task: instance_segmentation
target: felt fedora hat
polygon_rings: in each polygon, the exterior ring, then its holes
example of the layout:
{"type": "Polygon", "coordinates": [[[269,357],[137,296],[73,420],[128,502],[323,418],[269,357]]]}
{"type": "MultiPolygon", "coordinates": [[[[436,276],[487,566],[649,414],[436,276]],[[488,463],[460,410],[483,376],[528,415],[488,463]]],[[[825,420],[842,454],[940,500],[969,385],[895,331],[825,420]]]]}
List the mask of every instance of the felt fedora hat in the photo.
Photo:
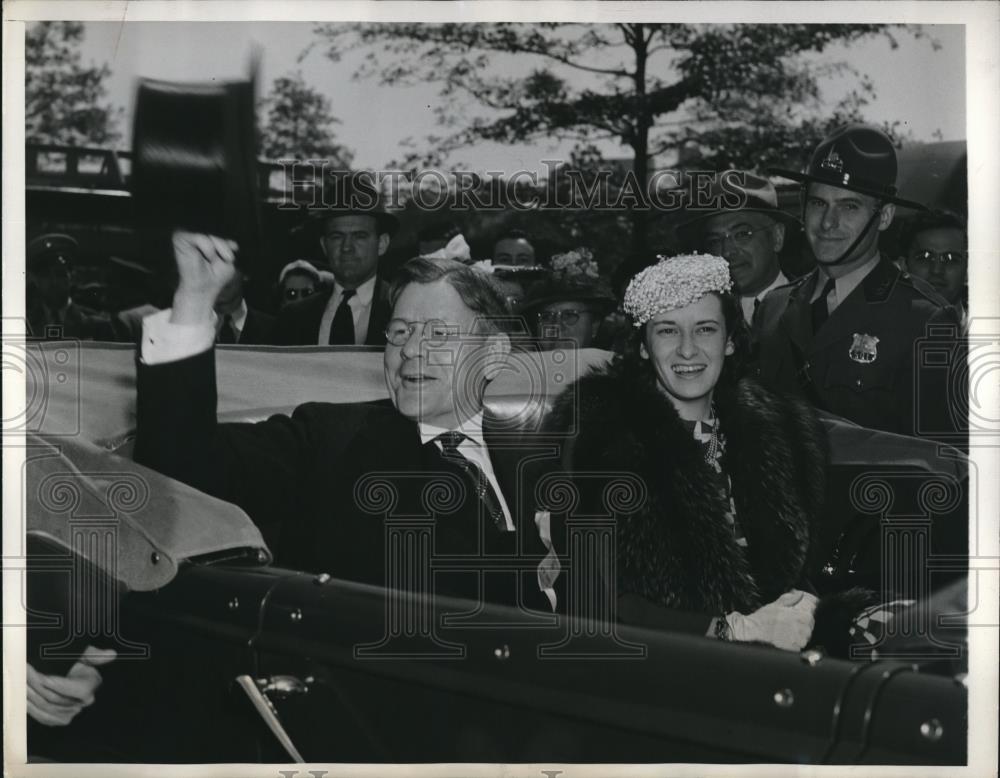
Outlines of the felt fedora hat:
{"type": "Polygon", "coordinates": [[[353,215],[370,216],[375,219],[378,234],[388,234],[391,238],[399,229],[399,219],[387,209],[385,198],[378,189],[375,177],[366,171],[347,172],[338,170],[324,181],[323,198],[323,206],[309,208],[307,223],[321,235],[327,220],[335,217],[353,215]]]}
{"type": "Polygon", "coordinates": [[[677,236],[687,243],[694,238],[698,229],[706,219],[719,215],[741,212],[763,213],[794,230],[802,229],[798,218],[779,207],[776,188],[768,179],[746,171],[731,169],[716,174],[707,192],[699,193],[687,210],[687,219],[676,226],[677,236]]]}
{"type": "Polygon", "coordinates": [[[861,124],[849,124],[836,129],[819,144],[813,153],[806,170],[802,172],[770,167],[769,172],[804,184],[821,183],[874,197],[884,202],[918,210],[927,210],[922,204],[898,197],[896,188],[897,160],[895,149],[889,137],[879,129],[861,124]]]}

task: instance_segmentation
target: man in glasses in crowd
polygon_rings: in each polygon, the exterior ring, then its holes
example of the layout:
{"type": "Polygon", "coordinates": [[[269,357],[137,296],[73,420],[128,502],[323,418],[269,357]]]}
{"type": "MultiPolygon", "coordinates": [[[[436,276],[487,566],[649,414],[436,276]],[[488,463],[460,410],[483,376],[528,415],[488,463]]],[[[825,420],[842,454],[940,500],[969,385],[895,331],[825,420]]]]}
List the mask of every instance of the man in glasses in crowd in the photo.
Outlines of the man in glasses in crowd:
{"type": "Polygon", "coordinates": [[[379,207],[367,209],[348,207],[344,207],[317,218],[314,223],[320,230],[320,245],[334,279],[333,287],[321,294],[313,294],[297,304],[281,309],[276,325],[275,343],[281,345],[385,345],[384,331],[388,318],[388,285],[378,277],[379,260],[386,252],[398,225],[396,218],[379,207]]]}
{"type": "Polygon", "coordinates": [[[962,324],[962,332],[966,332],[968,324],[967,299],[968,295],[967,278],[968,253],[967,248],[967,233],[965,221],[956,214],[938,210],[918,214],[905,225],[900,240],[902,264],[910,274],[927,282],[951,305],[958,311],[962,324]]]}
{"type": "Polygon", "coordinates": [[[385,329],[384,375],[391,402],[356,404],[309,403],[256,424],[217,424],[212,299],[234,274],[235,244],[212,236],[178,232],[174,242],[180,282],[172,307],[145,320],[138,369],[136,461],[242,507],[261,529],[279,564],[381,586],[403,573],[388,566],[384,510],[370,506],[365,485],[374,477],[400,516],[434,515],[433,548],[435,554],[508,557],[507,571],[491,574],[475,568],[433,577],[439,592],[551,610],[556,599],[538,564],[549,555],[532,504],[533,490],[522,483],[525,442],[485,411],[484,396],[488,384],[505,368],[512,343],[503,328],[512,318],[503,297],[486,276],[454,260],[417,258],[402,266],[390,292],[392,315],[385,329]],[[429,506],[436,477],[443,480],[449,498],[429,506]]]}
{"type": "Polygon", "coordinates": [[[776,190],[770,181],[745,171],[729,170],[718,174],[711,188],[710,209],[699,212],[692,211],[693,217],[676,228],[681,241],[690,248],[727,259],[734,283],[739,291],[745,321],[751,325],[755,310],[770,291],[789,282],[779,265],[779,257],[786,240],[786,230],[798,231],[801,225],[794,217],[779,208],[776,190]]]}
{"type": "Polygon", "coordinates": [[[773,291],[763,301],[754,320],[761,379],[775,389],[803,394],[818,407],[866,427],[909,435],[954,429],[957,417],[949,406],[946,370],[925,370],[914,357],[918,340],[934,332],[949,330],[957,335],[958,323],[954,309],[927,284],[902,271],[878,250],[879,235],[891,226],[897,206],[922,211],[920,204],[900,198],[896,193],[897,160],[892,141],[880,130],[858,124],[840,127],[818,145],[805,172],[777,170],[771,172],[801,182],[804,232],[818,267],[798,281],[773,291]]]}

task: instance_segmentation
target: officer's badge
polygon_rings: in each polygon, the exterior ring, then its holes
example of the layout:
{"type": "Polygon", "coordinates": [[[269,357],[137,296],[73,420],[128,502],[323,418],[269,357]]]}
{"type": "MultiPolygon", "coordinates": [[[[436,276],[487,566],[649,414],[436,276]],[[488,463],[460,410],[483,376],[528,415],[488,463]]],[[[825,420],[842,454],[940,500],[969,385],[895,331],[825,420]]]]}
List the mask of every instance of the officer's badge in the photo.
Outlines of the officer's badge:
{"type": "Polygon", "coordinates": [[[877,345],[879,342],[879,338],[873,335],[853,333],[853,342],[849,351],[850,358],[854,361],[863,364],[869,364],[875,361],[877,357],[877,345]]]}
{"type": "Polygon", "coordinates": [[[838,173],[843,173],[844,163],[839,154],[831,148],[831,149],[826,158],[821,162],[820,167],[827,170],[832,170],[838,173]]]}

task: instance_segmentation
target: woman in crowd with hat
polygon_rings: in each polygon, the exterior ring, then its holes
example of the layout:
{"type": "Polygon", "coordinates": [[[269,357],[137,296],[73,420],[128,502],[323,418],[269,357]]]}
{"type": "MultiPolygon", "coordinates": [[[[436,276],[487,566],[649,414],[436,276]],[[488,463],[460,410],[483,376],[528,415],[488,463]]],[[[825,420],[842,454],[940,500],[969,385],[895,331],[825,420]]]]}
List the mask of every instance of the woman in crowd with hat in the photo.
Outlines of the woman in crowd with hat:
{"type": "MultiPolygon", "coordinates": [[[[624,309],[635,329],[628,347],[607,366],[583,377],[558,398],[547,423],[551,432],[572,435],[564,464],[571,473],[631,472],[642,479],[647,494],[636,511],[616,518],[618,616],[624,621],[668,628],[682,623],[716,638],[767,643],[790,651],[804,648],[813,633],[814,620],[831,611],[826,601],[814,615],[816,597],[800,590],[810,539],[823,505],[827,451],[824,431],[808,404],[773,394],[741,375],[750,339],[725,259],[707,254],[664,258],[634,277],[625,292],[624,309]],[[695,612],[700,616],[677,621],[674,611],[695,612]]],[[[603,491],[580,486],[582,501],[603,500],[603,491]]],[[[581,513],[607,514],[612,511],[599,504],[577,506],[581,513]]]]}
{"type": "Polygon", "coordinates": [[[540,348],[548,349],[572,344],[573,349],[592,347],[604,317],[615,307],[615,299],[607,283],[600,277],[596,263],[587,249],[578,250],[556,255],[551,260],[552,269],[546,276],[529,286],[520,312],[526,317],[528,325],[540,348]]]}

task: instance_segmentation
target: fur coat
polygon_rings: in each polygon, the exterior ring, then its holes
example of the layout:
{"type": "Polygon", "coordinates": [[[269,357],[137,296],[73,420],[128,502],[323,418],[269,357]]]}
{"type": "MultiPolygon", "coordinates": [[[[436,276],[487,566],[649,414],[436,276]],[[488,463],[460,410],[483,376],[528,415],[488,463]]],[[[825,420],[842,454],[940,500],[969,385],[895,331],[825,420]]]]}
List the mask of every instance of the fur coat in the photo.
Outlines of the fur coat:
{"type": "MultiPolygon", "coordinates": [[[[748,378],[727,390],[717,387],[714,399],[725,446],[722,468],[730,477],[737,518],[749,545],[741,548],[725,515],[729,507],[716,474],[704,460],[703,451],[670,402],[641,367],[620,362],[583,376],[557,399],[547,422],[550,432],[561,434],[576,429],[564,451],[563,466],[570,472],[630,472],[640,477],[646,488],[646,497],[635,512],[617,517],[617,594],[637,594],[658,605],[719,616],[735,610],[748,614],[792,588],[801,588],[810,540],[823,509],[828,454],[825,433],[812,408],[801,401],[769,392],[748,378]]],[[[816,614],[818,626],[822,612],[864,605],[864,595],[836,604],[822,604],[816,614]]],[[[581,498],[585,504],[601,499],[601,490],[587,491],[581,482],[581,498]]],[[[846,623],[840,617],[841,629],[846,640],[846,623]]],[[[591,504],[594,513],[604,513],[599,505],[591,504]]]]}

